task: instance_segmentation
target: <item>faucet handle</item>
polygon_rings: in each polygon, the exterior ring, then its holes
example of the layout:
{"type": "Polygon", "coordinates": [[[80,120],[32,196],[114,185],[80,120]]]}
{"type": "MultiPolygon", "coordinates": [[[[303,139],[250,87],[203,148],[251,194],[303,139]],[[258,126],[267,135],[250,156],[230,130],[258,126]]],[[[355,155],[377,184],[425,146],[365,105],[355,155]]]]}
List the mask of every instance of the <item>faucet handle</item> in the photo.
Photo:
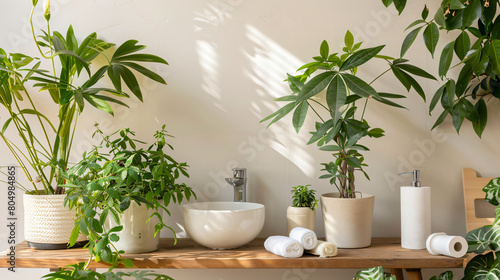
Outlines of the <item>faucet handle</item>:
{"type": "Polygon", "coordinates": [[[233,177],[235,178],[244,179],[246,176],[246,168],[234,168],[232,169],[233,171],[233,177]]]}

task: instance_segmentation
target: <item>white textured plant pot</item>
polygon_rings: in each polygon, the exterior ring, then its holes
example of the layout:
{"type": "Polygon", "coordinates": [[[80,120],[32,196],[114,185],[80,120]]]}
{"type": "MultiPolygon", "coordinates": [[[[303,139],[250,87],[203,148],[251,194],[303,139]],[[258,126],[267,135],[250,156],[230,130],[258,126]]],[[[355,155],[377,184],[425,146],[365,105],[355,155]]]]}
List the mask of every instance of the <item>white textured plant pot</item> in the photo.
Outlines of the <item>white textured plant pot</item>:
{"type": "Polygon", "coordinates": [[[340,198],[340,193],[328,193],[321,196],[321,202],[323,217],[325,225],[325,230],[326,240],[335,244],[340,248],[361,248],[371,246],[371,239],[373,219],[374,203],[374,195],[362,193],[362,194],[357,193],[357,198],[340,198]]]}
{"type": "MultiPolygon", "coordinates": [[[[118,242],[113,242],[114,246],[119,250],[123,250],[127,253],[143,253],[155,251],[159,248],[160,235],[159,232],[155,238],[154,236],[155,230],[155,226],[159,221],[156,215],[147,222],[146,222],[154,211],[153,207],[148,210],[145,204],[138,205],[136,202],[132,202],[127,210],[125,210],[123,214],[120,214],[120,220],[123,230],[119,232],[115,232],[120,238],[118,242]]],[[[108,230],[117,226],[117,225],[113,218],[108,215],[107,220],[106,227],[108,230]]]]}
{"type": "MultiPolygon", "coordinates": [[[[38,249],[57,249],[66,248],[75,224],[74,219],[76,212],[64,206],[64,200],[67,195],[35,195],[23,194],[24,206],[24,232],[25,238],[28,242],[29,246],[38,249]]],[[[82,242],[88,240],[85,235],[80,234],[76,242],[82,242]]]]}
{"type": "Polygon", "coordinates": [[[289,206],[287,209],[287,236],[293,228],[297,227],[301,227],[309,229],[315,232],[315,225],[316,209],[312,210],[308,207],[297,207],[289,206]]]}

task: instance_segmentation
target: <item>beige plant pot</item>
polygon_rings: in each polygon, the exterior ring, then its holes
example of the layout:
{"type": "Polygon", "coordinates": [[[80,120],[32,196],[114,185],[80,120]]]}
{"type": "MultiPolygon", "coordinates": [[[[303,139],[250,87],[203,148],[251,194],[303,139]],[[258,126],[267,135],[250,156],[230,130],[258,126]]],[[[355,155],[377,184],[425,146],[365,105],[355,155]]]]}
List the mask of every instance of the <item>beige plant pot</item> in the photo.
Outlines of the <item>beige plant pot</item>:
{"type": "MultiPolygon", "coordinates": [[[[23,194],[24,204],[24,234],[29,246],[38,249],[59,249],[66,248],[75,224],[74,219],[76,212],[64,206],[64,200],[67,195],[33,195],[23,194]]],[[[84,235],[80,234],[76,242],[83,242],[89,239],[84,235]]]]}
{"type": "Polygon", "coordinates": [[[287,235],[289,235],[291,230],[296,227],[301,227],[309,229],[315,232],[315,225],[316,209],[312,210],[308,207],[297,207],[289,206],[287,209],[287,235]]]}
{"type": "MultiPolygon", "coordinates": [[[[114,232],[121,238],[117,242],[113,242],[114,246],[119,250],[123,250],[127,253],[143,253],[155,251],[159,248],[160,234],[154,236],[155,230],[155,226],[159,221],[155,215],[149,222],[146,222],[154,211],[151,207],[149,210],[145,204],[138,205],[136,202],[132,202],[127,210],[125,210],[123,214],[120,214],[120,222],[123,227],[122,231],[118,232],[114,232]]],[[[117,225],[113,218],[108,215],[106,225],[107,230],[117,226],[117,225]]]]}
{"type": "Polygon", "coordinates": [[[325,225],[325,234],[327,242],[332,242],[340,248],[361,248],[371,246],[371,239],[373,219],[374,203],[374,195],[366,194],[357,194],[357,198],[340,198],[340,193],[329,193],[321,195],[321,202],[323,217],[325,225]]]}

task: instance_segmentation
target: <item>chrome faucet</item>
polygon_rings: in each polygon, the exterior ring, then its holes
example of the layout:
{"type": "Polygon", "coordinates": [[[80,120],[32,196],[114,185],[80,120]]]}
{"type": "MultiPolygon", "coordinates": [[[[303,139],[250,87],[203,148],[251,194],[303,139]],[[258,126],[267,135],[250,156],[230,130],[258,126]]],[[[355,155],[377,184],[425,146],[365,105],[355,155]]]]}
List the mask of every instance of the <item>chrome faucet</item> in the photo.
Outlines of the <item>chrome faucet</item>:
{"type": "Polygon", "coordinates": [[[233,178],[225,178],[226,182],[233,186],[234,188],[234,201],[237,202],[246,202],[246,185],[247,181],[246,174],[246,168],[233,168],[233,178]]]}

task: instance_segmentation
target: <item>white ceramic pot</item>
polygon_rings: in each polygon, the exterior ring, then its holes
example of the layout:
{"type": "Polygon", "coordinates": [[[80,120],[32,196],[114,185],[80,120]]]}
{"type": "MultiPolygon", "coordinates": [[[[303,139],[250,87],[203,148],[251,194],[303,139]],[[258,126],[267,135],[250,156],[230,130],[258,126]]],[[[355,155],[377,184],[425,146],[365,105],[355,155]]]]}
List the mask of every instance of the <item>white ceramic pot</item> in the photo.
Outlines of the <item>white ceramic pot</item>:
{"type": "Polygon", "coordinates": [[[312,210],[308,207],[297,207],[289,206],[287,209],[287,236],[293,228],[297,227],[301,227],[309,229],[315,232],[315,225],[316,209],[312,210]]]}
{"type": "Polygon", "coordinates": [[[321,196],[321,202],[323,217],[325,225],[325,230],[326,240],[335,244],[340,248],[361,248],[371,246],[371,237],[373,220],[374,200],[374,195],[362,193],[362,194],[357,193],[357,198],[340,198],[340,193],[328,193],[321,196]]]}
{"type": "MultiPolygon", "coordinates": [[[[155,226],[159,221],[156,216],[147,222],[146,222],[154,211],[151,207],[149,210],[145,204],[138,205],[136,202],[132,202],[127,210],[125,210],[123,214],[120,214],[120,220],[123,230],[115,233],[120,237],[119,241],[113,243],[118,250],[123,250],[127,253],[143,253],[155,251],[159,248],[160,234],[155,237],[154,238],[155,226]]],[[[109,230],[117,225],[113,218],[108,215],[107,219],[106,228],[109,230]]]]}
{"type": "MultiPolygon", "coordinates": [[[[76,212],[64,206],[64,200],[67,195],[35,195],[23,194],[24,206],[24,232],[25,238],[28,242],[29,246],[38,249],[59,249],[66,248],[73,229],[75,224],[74,219],[76,212]]],[[[85,235],[80,234],[76,242],[83,242],[88,239],[85,235]]]]}

